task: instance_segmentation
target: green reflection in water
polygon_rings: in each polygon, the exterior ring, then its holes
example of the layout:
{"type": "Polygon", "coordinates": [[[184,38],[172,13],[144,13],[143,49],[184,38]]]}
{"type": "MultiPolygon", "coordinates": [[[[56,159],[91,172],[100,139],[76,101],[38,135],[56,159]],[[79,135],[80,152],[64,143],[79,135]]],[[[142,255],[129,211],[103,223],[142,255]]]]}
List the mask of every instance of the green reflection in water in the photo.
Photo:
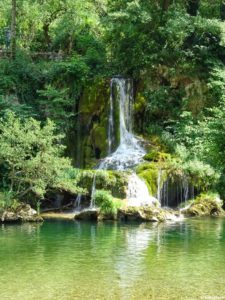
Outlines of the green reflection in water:
{"type": "Polygon", "coordinates": [[[0,226],[0,299],[38,300],[107,299],[153,299],[157,300],[172,299],[177,300],[182,299],[225,299],[225,219],[190,219],[182,223],[164,224],[158,224],[88,223],[80,223],[60,221],[41,224],[6,225],[0,226]]]}

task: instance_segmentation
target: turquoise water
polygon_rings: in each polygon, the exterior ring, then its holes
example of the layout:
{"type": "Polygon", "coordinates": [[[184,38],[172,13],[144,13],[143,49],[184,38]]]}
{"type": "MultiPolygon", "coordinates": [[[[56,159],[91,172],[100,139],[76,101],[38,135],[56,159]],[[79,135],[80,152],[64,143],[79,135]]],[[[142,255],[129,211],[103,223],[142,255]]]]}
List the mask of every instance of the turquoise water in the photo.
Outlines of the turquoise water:
{"type": "Polygon", "coordinates": [[[225,299],[225,219],[191,219],[181,223],[167,224],[141,224],[103,223],[97,224],[60,221],[45,222],[41,224],[2,225],[0,231],[0,300],[10,299],[33,300],[112,299],[153,299],[157,300],[164,299],[189,299],[225,299]]]}

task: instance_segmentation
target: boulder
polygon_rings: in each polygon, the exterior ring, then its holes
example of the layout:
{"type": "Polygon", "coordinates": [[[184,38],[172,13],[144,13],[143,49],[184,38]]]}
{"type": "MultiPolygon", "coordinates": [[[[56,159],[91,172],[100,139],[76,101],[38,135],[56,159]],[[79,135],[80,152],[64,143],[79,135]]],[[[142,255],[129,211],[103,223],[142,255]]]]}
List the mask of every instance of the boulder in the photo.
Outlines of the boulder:
{"type": "Polygon", "coordinates": [[[89,209],[85,209],[80,212],[76,213],[74,217],[76,221],[77,220],[88,220],[97,221],[98,219],[99,211],[98,209],[88,208],[89,209]]]}
{"type": "Polygon", "coordinates": [[[32,209],[30,205],[26,204],[21,204],[16,209],[10,208],[8,208],[0,212],[0,221],[3,222],[39,222],[44,220],[37,214],[37,212],[33,209],[32,209]]]}
{"type": "Polygon", "coordinates": [[[173,220],[173,222],[176,218],[176,213],[174,212],[163,210],[162,208],[156,207],[149,207],[145,206],[143,207],[129,207],[122,209],[121,208],[118,212],[118,218],[119,220],[128,221],[135,221],[156,222],[162,222],[168,220],[173,220]]]}
{"type": "Polygon", "coordinates": [[[222,208],[223,203],[222,202],[219,198],[218,196],[212,195],[202,194],[191,204],[183,209],[182,210],[183,214],[191,217],[192,216],[217,216],[224,215],[224,211],[222,208]]]}

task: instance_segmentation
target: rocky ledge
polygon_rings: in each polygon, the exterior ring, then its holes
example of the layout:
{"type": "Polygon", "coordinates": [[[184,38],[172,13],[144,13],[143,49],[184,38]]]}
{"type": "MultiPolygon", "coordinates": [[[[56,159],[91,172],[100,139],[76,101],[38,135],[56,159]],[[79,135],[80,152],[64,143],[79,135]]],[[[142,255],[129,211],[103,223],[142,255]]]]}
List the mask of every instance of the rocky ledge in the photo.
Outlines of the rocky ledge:
{"type": "Polygon", "coordinates": [[[223,202],[218,196],[212,195],[203,194],[197,198],[193,203],[183,209],[182,208],[182,213],[187,216],[189,217],[198,216],[224,216],[225,214],[225,213],[222,207],[223,206],[223,202]]]}
{"type": "Polygon", "coordinates": [[[172,210],[166,210],[159,207],[151,207],[145,206],[147,207],[128,207],[124,209],[120,209],[118,213],[118,219],[124,221],[136,221],[155,222],[174,221],[178,221],[183,219],[182,215],[177,211],[172,210]]]}
{"type": "Polygon", "coordinates": [[[96,221],[107,220],[134,221],[154,222],[173,221],[178,221],[182,219],[182,217],[179,212],[171,210],[165,210],[161,208],[157,207],[148,206],[136,207],[129,207],[131,206],[122,209],[119,209],[117,215],[103,215],[99,210],[95,209],[87,209],[75,214],[75,219],[78,220],[92,220],[96,221]]]}
{"type": "Polygon", "coordinates": [[[38,216],[37,212],[33,209],[32,209],[30,205],[26,204],[22,204],[15,208],[16,209],[11,208],[0,210],[0,222],[4,223],[23,222],[39,222],[43,221],[42,217],[38,216]]]}
{"type": "Polygon", "coordinates": [[[92,208],[88,208],[86,209],[85,209],[75,214],[74,218],[77,220],[86,220],[97,221],[99,218],[100,214],[98,209],[92,208]]]}

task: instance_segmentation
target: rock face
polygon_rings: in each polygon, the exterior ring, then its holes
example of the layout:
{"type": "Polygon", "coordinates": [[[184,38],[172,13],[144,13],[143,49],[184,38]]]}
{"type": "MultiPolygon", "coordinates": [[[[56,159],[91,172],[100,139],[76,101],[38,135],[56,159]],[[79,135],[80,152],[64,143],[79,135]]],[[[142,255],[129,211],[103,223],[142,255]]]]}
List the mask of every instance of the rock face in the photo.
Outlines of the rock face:
{"type": "Polygon", "coordinates": [[[224,211],[222,208],[222,201],[217,197],[212,197],[205,195],[203,195],[196,199],[196,201],[187,207],[185,207],[182,211],[182,213],[188,216],[217,216],[224,215],[224,211]]]}
{"type": "Polygon", "coordinates": [[[26,204],[22,204],[15,209],[9,208],[2,211],[0,211],[0,221],[3,222],[39,222],[44,220],[39,216],[38,216],[36,211],[30,207],[31,206],[26,204]]]}

